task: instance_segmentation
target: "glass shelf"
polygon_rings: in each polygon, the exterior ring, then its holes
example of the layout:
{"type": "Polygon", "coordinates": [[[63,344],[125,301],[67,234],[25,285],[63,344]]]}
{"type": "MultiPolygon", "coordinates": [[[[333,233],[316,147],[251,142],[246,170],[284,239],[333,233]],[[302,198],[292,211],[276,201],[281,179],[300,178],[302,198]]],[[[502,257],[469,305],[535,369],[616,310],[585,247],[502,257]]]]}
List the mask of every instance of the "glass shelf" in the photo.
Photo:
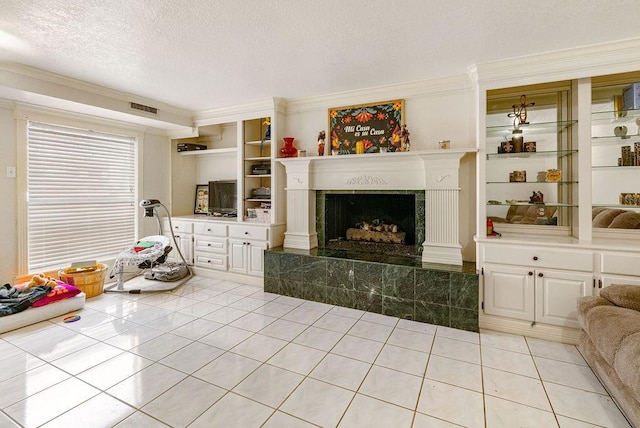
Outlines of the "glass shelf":
{"type": "MultiPolygon", "coordinates": [[[[577,122],[577,120],[570,120],[572,121],[549,122],[545,122],[525,124],[520,125],[518,129],[522,130],[524,135],[546,134],[553,133],[560,133],[577,122]]],[[[486,137],[499,137],[511,135],[514,128],[513,124],[508,125],[492,126],[486,128],[486,137]]]]}
{"type": "Polygon", "coordinates": [[[487,181],[487,184],[540,184],[575,184],[579,182],[575,181],[560,181],[556,182],[544,181],[531,181],[521,182],[499,181],[487,181]]]}
{"type": "Polygon", "coordinates": [[[634,122],[636,118],[640,118],[640,109],[630,109],[628,110],[612,110],[596,112],[592,112],[592,124],[596,125],[600,124],[619,123],[625,123],[634,122]]]}
{"type": "Polygon", "coordinates": [[[271,174],[248,174],[244,176],[247,178],[262,178],[271,177],[271,174]]]}
{"type": "Polygon", "coordinates": [[[542,204],[536,204],[525,202],[517,202],[509,203],[505,202],[493,203],[489,203],[487,202],[486,206],[534,206],[542,208],[545,207],[569,207],[569,208],[578,206],[577,204],[573,204],[555,203],[551,202],[542,204]]]}
{"type": "Polygon", "coordinates": [[[632,205],[612,204],[593,204],[592,206],[595,208],[599,207],[604,208],[611,208],[630,209],[628,208],[635,209],[640,208],[640,205],[632,205]]]}
{"type": "Polygon", "coordinates": [[[512,159],[524,159],[534,157],[548,157],[546,158],[554,157],[559,158],[567,156],[574,154],[578,152],[577,150],[561,150],[557,151],[543,151],[531,152],[509,153],[487,153],[487,159],[507,158],[512,159]]]}
{"type": "Polygon", "coordinates": [[[611,135],[605,136],[597,136],[591,137],[592,145],[596,146],[603,145],[633,145],[633,141],[634,142],[640,141],[640,135],[629,135],[622,137],[611,135]]]}
{"type": "Polygon", "coordinates": [[[271,159],[271,157],[267,156],[264,156],[260,157],[248,157],[243,160],[247,161],[270,161],[271,159]]]}
{"type": "Polygon", "coordinates": [[[629,166],[609,165],[594,165],[593,164],[592,169],[640,169],[640,166],[629,166]]]}

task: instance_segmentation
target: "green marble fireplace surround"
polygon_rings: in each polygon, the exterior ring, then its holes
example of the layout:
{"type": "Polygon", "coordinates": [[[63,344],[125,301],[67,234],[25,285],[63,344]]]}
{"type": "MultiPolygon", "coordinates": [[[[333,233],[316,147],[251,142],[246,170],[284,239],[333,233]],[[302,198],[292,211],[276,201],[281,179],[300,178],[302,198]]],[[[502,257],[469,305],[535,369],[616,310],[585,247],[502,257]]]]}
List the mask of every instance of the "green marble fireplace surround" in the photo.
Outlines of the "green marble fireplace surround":
{"type": "Polygon", "coordinates": [[[321,248],[305,250],[277,247],[264,252],[264,290],[268,292],[398,317],[423,322],[478,332],[479,281],[474,264],[465,262],[462,266],[423,263],[419,257],[397,256],[321,248]]]}

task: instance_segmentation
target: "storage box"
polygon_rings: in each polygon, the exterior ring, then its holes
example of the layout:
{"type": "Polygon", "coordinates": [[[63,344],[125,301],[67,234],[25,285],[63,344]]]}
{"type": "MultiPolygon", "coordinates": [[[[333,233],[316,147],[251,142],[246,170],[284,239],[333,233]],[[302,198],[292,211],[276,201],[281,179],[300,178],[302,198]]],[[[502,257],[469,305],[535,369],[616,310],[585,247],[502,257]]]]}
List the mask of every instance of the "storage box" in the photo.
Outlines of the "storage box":
{"type": "Polygon", "coordinates": [[[270,223],[271,221],[271,209],[259,208],[258,208],[254,211],[256,211],[257,221],[263,223],[270,223]]]}
{"type": "Polygon", "coordinates": [[[91,267],[70,267],[62,269],[58,272],[61,281],[78,288],[85,293],[86,297],[89,298],[99,295],[103,292],[105,278],[107,269],[107,265],[99,263],[91,267]]]}
{"type": "Polygon", "coordinates": [[[633,83],[623,89],[623,110],[636,109],[640,109],[640,83],[633,83]]]}

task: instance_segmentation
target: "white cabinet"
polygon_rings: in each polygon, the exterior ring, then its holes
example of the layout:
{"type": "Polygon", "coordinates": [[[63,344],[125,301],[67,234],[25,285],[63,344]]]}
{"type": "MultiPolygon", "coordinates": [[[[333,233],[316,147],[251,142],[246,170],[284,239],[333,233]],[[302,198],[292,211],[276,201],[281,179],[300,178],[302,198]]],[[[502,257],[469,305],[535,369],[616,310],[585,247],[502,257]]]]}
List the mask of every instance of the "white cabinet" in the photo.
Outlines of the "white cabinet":
{"type": "Polygon", "coordinates": [[[195,265],[199,267],[224,271],[228,269],[228,259],[227,224],[208,221],[203,222],[194,222],[194,253],[195,265]]]}
{"type": "Polygon", "coordinates": [[[245,240],[229,239],[229,247],[230,261],[229,270],[233,272],[255,276],[262,276],[264,272],[264,252],[267,247],[266,241],[249,241],[245,240]]]}
{"type": "Polygon", "coordinates": [[[534,274],[533,269],[528,269],[524,267],[485,264],[483,269],[485,294],[484,297],[484,311],[489,314],[528,321],[533,321],[535,312],[535,295],[534,274]]]}
{"type": "Polygon", "coordinates": [[[547,248],[539,246],[513,245],[499,243],[481,244],[482,270],[484,285],[484,313],[491,315],[532,322],[565,327],[578,328],[576,305],[578,297],[592,294],[594,282],[594,256],[592,251],[583,251],[570,248],[547,248]]]}
{"type": "Polygon", "coordinates": [[[600,274],[598,280],[598,286],[597,290],[598,294],[605,287],[615,284],[621,284],[640,285],[640,254],[635,253],[613,252],[603,252],[599,254],[600,264],[600,274]]]}
{"type": "Polygon", "coordinates": [[[188,265],[193,265],[194,261],[193,240],[193,226],[192,222],[181,220],[172,220],[170,225],[174,228],[170,228],[169,222],[166,218],[163,222],[163,235],[167,236],[171,241],[170,245],[174,247],[168,255],[167,260],[171,262],[183,262],[177,249],[179,249],[188,265]],[[175,248],[177,242],[178,247],[175,248]],[[174,235],[176,243],[174,242],[174,235]]]}
{"type": "Polygon", "coordinates": [[[593,286],[593,274],[587,273],[543,269],[534,271],[535,285],[535,322],[574,328],[580,328],[577,317],[577,302],[578,298],[591,294],[593,286]]]}
{"type": "Polygon", "coordinates": [[[484,309],[487,314],[500,316],[527,321],[556,325],[574,328],[578,328],[576,304],[579,297],[591,294],[593,279],[593,274],[587,273],[548,269],[536,269],[528,267],[485,264],[484,269],[484,284],[485,288],[484,309]]]}

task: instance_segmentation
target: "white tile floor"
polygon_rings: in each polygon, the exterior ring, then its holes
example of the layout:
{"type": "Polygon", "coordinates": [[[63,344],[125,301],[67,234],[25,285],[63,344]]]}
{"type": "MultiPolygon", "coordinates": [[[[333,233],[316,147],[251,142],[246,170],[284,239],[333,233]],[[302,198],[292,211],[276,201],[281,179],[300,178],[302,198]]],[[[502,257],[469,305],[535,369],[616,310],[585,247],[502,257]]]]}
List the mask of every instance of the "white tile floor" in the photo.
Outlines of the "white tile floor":
{"type": "Polygon", "coordinates": [[[628,427],[629,425],[574,346],[487,331],[478,334],[271,294],[251,286],[197,277],[173,292],[135,295],[112,293],[89,299],[78,323],[63,324],[61,317],[0,335],[0,428],[17,426],[74,427],[303,427],[307,426],[374,427],[628,427]]]}

